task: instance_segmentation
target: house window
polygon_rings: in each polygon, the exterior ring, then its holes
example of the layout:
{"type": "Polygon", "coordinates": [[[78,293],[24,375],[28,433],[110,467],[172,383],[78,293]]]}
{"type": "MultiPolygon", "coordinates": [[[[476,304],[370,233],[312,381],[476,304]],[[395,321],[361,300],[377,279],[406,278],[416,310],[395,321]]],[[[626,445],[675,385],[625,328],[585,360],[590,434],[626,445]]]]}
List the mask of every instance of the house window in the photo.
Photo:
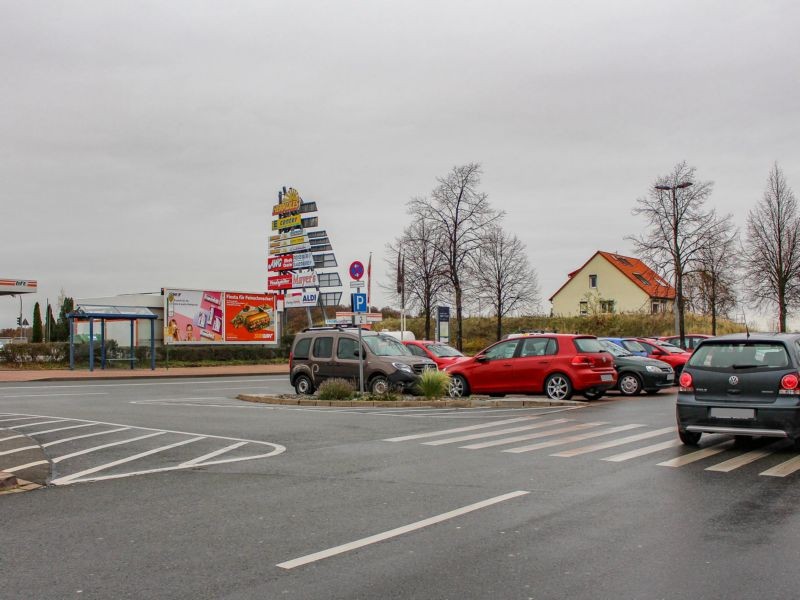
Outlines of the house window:
{"type": "Polygon", "coordinates": [[[652,306],[651,311],[653,314],[666,312],[667,305],[665,300],[652,300],[652,306]]]}
{"type": "Polygon", "coordinates": [[[595,274],[590,274],[589,276],[590,288],[597,288],[597,275],[595,274]]]}
{"type": "Polygon", "coordinates": [[[588,301],[581,301],[580,304],[579,312],[581,316],[585,316],[588,315],[588,301]]]}
{"type": "Polygon", "coordinates": [[[634,276],[644,285],[649,287],[650,283],[642,274],[638,273],[634,273],[634,276]]]}
{"type": "Polygon", "coordinates": [[[602,313],[614,313],[614,308],[615,302],[612,300],[600,300],[600,309],[602,313]]]}

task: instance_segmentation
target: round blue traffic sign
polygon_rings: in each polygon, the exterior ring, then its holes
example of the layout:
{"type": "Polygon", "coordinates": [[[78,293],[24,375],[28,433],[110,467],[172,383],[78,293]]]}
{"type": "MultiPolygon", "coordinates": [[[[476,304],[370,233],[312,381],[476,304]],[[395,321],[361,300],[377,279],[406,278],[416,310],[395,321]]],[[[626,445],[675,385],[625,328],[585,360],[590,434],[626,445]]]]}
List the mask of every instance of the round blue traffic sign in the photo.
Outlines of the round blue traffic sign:
{"type": "Polygon", "coordinates": [[[350,264],[349,271],[350,277],[355,280],[359,280],[363,277],[364,273],[364,268],[363,264],[359,261],[355,261],[350,264]]]}

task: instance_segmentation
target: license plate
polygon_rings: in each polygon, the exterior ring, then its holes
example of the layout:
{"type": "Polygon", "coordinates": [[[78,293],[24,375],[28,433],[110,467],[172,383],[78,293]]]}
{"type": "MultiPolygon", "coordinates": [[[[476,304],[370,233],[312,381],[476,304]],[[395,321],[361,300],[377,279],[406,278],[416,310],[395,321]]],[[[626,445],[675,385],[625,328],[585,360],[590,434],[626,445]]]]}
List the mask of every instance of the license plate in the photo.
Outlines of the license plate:
{"type": "Polygon", "coordinates": [[[670,373],[666,375],[666,380],[669,381],[673,381],[674,379],[674,373],[670,373]]]}
{"type": "Polygon", "coordinates": [[[601,374],[601,381],[611,381],[613,380],[613,376],[610,374],[601,374]]]}
{"type": "Polygon", "coordinates": [[[755,409],[735,408],[711,408],[709,416],[713,418],[730,419],[755,419],[755,409]]]}

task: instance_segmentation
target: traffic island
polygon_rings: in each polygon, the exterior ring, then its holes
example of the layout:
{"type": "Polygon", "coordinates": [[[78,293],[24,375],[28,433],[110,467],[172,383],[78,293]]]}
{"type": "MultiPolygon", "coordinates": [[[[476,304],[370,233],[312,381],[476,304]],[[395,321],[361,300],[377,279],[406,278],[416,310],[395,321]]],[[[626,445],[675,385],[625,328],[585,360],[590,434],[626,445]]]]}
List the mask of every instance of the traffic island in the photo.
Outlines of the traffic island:
{"type": "Polygon", "coordinates": [[[51,469],[51,463],[40,444],[36,440],[13,429],[0,428],[0,494],[25,491],[42,487],[47,484],[51,469]]]}
{"type": "Polygon", "coordinates": [[[547,398],[511,397],[501,399],[491,398],[487,396],[474,396],[464,399],[456,399],[446,398],[431,400],[422,400],[404,396],[399,400],[322,400],[312,396],[286,395],[267,395],[239,394],[236,399],[250,402],[277,405],[330,407],[369,408],[507,408],[526,408],[564,406],[580,407],[588,405],[588,402],[568,400],[554,400],[547,398]]]}

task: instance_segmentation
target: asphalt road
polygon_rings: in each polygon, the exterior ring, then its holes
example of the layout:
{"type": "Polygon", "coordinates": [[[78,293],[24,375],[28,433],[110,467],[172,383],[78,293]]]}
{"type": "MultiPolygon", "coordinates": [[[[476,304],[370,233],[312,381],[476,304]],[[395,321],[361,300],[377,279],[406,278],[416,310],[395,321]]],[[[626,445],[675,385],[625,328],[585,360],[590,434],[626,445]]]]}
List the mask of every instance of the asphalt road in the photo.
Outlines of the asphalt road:
{"type": "Polygon", "coordinates": [[[602,401],[581,409],[463,410],[309,408],[256,405],[233,400],[238,393],[290,392],[284,376],[172,380],[11,384],[0,386],[0,425],[34,437],[54,463],[53,486],[28,493],[0,496],[3,536],[0,545],[0,598],[368,598],[587,598],[786,598],[798,595],[798,477],[797,453],[778,443],[736,447],[724,436],[706,436],[702,455],[675,444],[673,395],[602,401]]]}

